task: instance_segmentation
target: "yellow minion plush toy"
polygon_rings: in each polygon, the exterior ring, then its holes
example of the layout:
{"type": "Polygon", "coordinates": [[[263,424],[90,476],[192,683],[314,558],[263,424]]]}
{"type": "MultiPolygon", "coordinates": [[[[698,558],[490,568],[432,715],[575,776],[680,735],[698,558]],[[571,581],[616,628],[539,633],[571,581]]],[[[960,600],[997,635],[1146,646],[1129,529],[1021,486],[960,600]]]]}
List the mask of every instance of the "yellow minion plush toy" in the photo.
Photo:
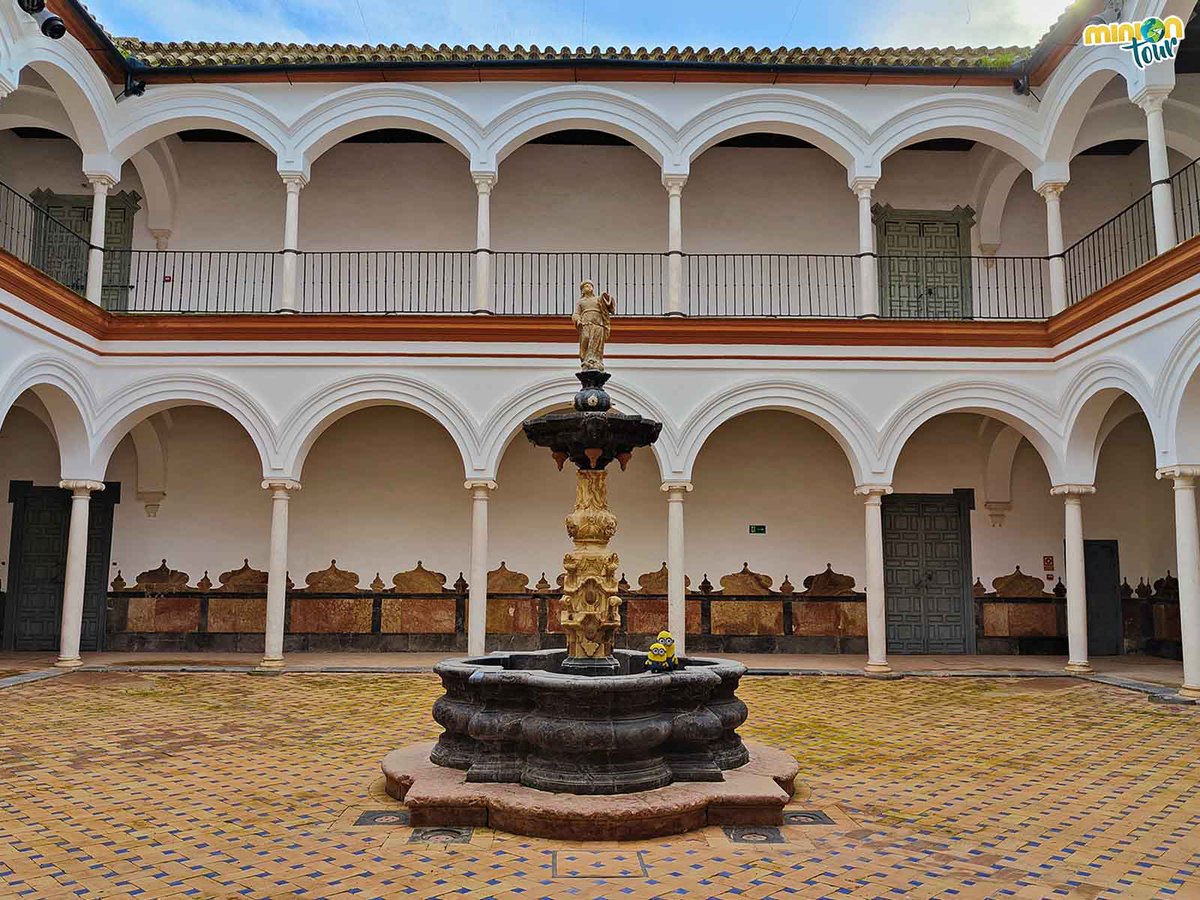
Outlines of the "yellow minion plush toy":
{"type": "Polygon", "coordinates": [[[674,639],[669,631],[663,630],[657,635],[656,642],[664,646],[667,653],[667,660],[668,670],[673,671],[681,669],[682,665],[676,653],[674,639]]]}
{"type": "Polygon", "coordinates": [[[651,645],[647,654],[646,660],[645,671],[653,673],[666,673],[671,671],[669,660],[669,653],[667,648],[659,642],[656,642],[651,645]]]}

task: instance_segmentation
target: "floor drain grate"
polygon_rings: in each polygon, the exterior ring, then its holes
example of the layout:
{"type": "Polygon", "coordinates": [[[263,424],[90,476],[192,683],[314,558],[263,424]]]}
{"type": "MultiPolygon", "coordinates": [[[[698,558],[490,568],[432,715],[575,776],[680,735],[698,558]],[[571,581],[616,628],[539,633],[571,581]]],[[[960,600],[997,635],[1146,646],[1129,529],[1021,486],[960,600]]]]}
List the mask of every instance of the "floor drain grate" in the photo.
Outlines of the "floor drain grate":
{"type": "Polygon", "coordinates": [[[836,823],[825,813],[820,811],[785,811],[784,816],[784,825],[831,825],[836,823]]]}
{"type": "Polygon", "coordinates": [[[355,822],[355,826],[408,826],[410,821],[408,810],[373,810],[361,813],[355,822]]]}
{"type": "Polygon", "coordinates": [[[415,827],[407,843],[433,843],[438,844],[469,843],[473,835],[473,827],[415,827]]]}
{"type": "Polygon", "coordinates": [[[753,844],[783,844],[785,840],[779,828],[774,826],[724,826],[724,834],[732,843],[753,844]]]}

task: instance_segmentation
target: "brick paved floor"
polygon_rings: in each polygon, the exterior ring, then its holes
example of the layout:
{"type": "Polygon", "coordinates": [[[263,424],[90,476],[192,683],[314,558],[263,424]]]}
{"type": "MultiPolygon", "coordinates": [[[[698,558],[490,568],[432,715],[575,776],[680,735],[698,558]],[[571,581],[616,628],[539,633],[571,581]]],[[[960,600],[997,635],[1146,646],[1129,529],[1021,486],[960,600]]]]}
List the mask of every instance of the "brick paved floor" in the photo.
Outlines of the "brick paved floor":
{"type": "Polygon", "coordinates": [[[1154,705],[1139,694],[1068,679],[953,679],[749,678],[742,685],[752,716],[745,735],[788,749],[801,760],[803,789],[792,809],[823,813],[831,824],[789,825],[744,844],[720,829],[636,844],[563,845],[476,829],[465,834],[423,832],[403,826],[403,808],[380,793],[378,762],[388,749],[437,734],[427,710],[440,691],[434,678],[422,675],[188,675],[78,673],[0,691],[0,896],[41,897],[613,897],[1200,897],[1200,708],[1154,705]]]}

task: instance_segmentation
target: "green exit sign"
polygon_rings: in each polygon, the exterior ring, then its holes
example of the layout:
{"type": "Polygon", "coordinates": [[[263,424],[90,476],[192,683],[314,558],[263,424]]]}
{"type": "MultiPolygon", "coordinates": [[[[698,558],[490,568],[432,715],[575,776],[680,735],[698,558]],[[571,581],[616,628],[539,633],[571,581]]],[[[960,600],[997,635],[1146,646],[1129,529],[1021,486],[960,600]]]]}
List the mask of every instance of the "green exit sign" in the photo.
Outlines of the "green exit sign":
{"type": "Polygon", "coordinates": [[[753,535],[765,535],[767,532],[767,526],[763,524],[751,524],[749,527],[749,533],[753,535]]]}

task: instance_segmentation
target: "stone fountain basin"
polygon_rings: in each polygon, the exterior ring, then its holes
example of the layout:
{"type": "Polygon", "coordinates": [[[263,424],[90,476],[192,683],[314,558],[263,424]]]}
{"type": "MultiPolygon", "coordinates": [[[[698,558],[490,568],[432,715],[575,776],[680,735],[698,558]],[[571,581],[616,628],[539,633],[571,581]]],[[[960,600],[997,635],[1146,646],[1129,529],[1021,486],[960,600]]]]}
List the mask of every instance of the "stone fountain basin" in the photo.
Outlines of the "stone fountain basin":
{"type": "Polygon", "coordinates": [[[747,718],[747,709],[735,692],[746,667],[732,661],[689,657],[683,670],[662,675],[644,671],[644,654],[623,650],[614,651],[621,673],[605,677],[561,673],[565,649],[531,652],[492,653],[485,656],[445,660],[435,666],[447,693],[434,704],[433,717],[445,730],[429,756],[436,765],[466,771],[467,782],[515,783],[554,793],[619,794],[651,790],[682,781],[723,781],[722,772],[745,765],[750,757],[736,730],[747,718]]]}

